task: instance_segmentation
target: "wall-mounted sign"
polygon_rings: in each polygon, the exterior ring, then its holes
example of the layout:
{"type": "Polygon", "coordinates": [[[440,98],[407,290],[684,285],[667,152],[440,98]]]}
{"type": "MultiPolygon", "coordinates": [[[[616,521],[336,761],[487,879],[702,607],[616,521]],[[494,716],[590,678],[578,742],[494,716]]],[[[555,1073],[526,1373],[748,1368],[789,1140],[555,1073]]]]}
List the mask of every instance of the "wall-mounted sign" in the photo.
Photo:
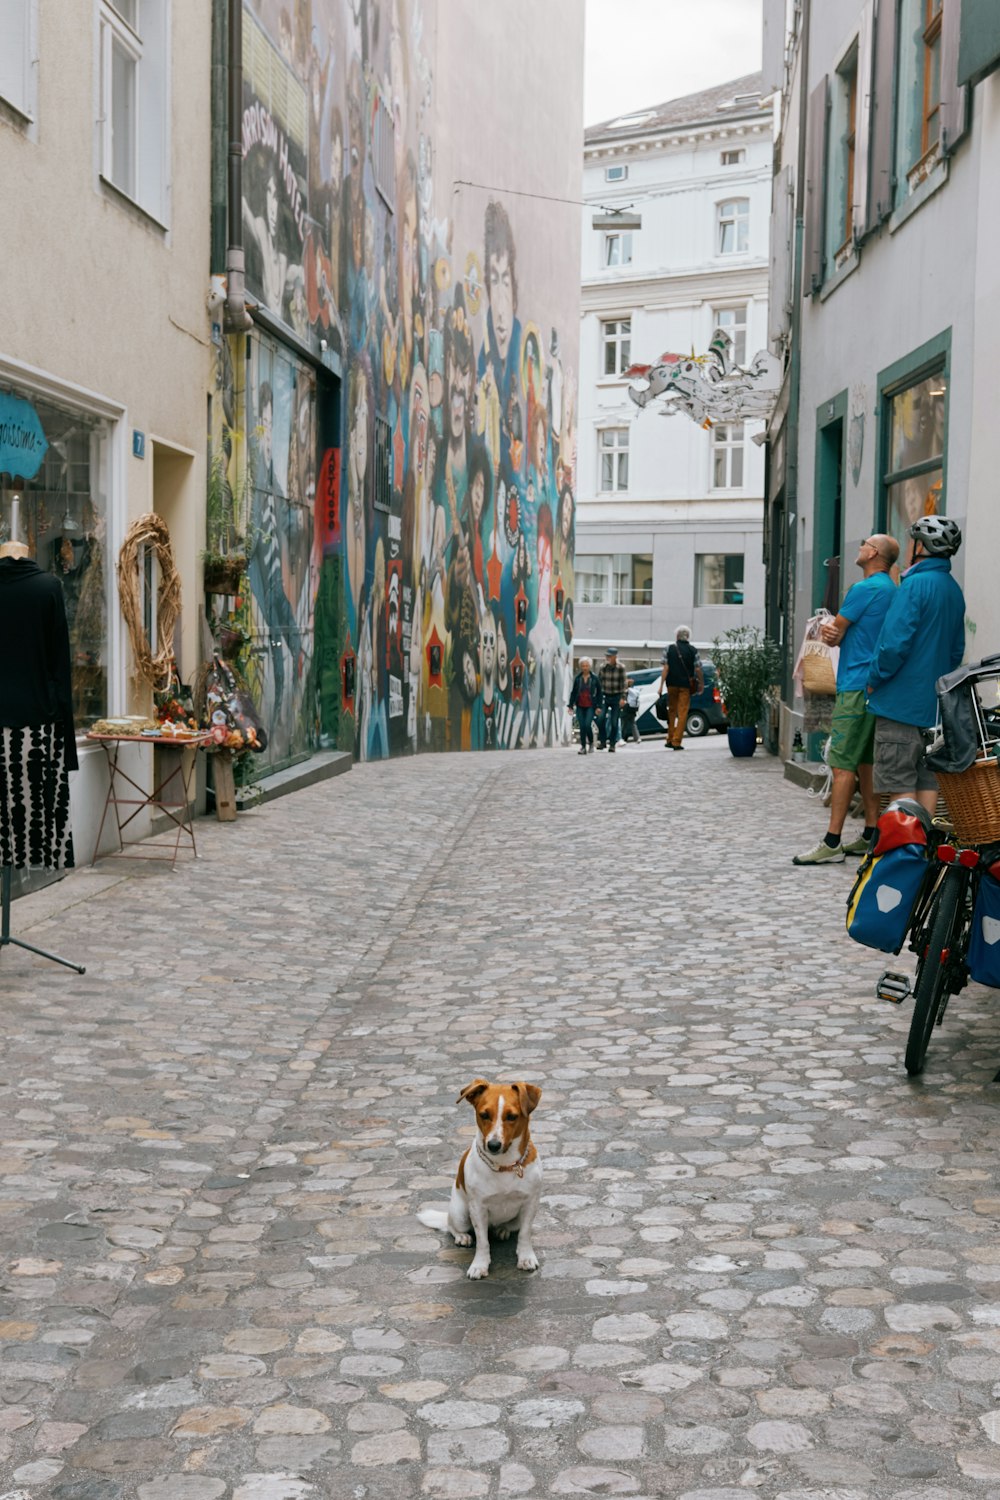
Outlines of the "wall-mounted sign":
{"type": "Polygon", "coordinates": [[[133,456],[140,459],[144,459],[145,455],[145,433],[139,430],[134,429],[132,434],[133,444],[132,448],[133,456]]]}
{"type": "Polygon", "coordinates": [[[39,417],[29,401],[0,391],[0,472],[9,473],[13,478],[28,481],[34,478],[42,464],[48,445],[39,417]]]}

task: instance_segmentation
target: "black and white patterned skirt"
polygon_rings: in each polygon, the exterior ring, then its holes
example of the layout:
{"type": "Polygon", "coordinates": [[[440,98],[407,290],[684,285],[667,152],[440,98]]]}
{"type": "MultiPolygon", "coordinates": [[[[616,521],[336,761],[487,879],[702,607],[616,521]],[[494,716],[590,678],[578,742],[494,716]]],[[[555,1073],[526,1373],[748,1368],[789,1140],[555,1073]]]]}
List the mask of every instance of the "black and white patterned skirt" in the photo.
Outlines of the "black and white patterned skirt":
{"type": "Polygon", "coordinates": [[[0,864],[17,868],[40,867],[55,870],[74,866],[64,737],[61,727],[50,724],[26,728],[0,728],[0,864]]]}

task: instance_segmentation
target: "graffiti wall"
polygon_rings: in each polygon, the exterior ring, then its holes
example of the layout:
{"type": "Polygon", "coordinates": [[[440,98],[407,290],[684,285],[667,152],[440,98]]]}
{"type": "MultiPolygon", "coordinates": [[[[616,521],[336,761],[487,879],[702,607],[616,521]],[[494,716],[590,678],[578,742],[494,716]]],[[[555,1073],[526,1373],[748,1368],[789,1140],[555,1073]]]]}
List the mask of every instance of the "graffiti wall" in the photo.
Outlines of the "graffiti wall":
{"type": "Polygon", "coordinates": [[[565,741],[573,632],[576,441],[575,363],[578,316],[578,213],[570,191],[580,172],[579,90],[552,91],[553,70],[582,67],[582,24],[574,0],[556,0],[544,20],[527,0],[502,8],[534,25],[538,51],[525,63],[525,30],[500,26],[487,8],[404,0],[247,0],[244,19],[243,217],[248,290],[302,343],[340,365],[341,379],[323,389],[308,362],[254,332],[248,371],[256,547],[249,575],[262,700],[289,755],[308,742],[351,746],[362,760],[422,749],[502,749],[565,741]]]}

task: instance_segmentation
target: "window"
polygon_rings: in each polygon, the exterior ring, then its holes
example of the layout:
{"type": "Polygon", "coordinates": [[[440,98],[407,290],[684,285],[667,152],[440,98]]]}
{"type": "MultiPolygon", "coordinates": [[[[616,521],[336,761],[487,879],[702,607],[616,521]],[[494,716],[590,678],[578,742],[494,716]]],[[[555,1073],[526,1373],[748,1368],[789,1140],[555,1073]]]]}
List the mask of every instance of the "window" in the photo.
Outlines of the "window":
{"type": "Polygon", "coordinates": [[[742,605],[744,598],[744,554],[700,554],[696,556],[695,606],[742,605]]]}
{"type": "Polygon", "coordinates": [[[831,79],[830,120],[827,145],[826,194],[826,242],[824,248],[825,265],[828,274],[836,269],[838,260],[842,260],[853,247],[854,233],[857,121],[858,107],[858,49],[856,45],[831,79]]]}
{"type": "Polygon", "coordinates": [[[739,165],[745,162],[746,154],[745,149],[737,149],[723,150],[720,155],[721,165],[725,167],[730,166],[739,165]]]}
{"type": "Polygon", "coordinates": [[[167,0],[102,0],[100,11],[100,94],[101,176],[160,222],[167,218],[167,124],[166,71],[169,52],[167,32],[167,0]]]}
{"type": "Polygon", "coordinates": [[[946,372],[942,369],[900,389],[896,388],[886,395],[887,439],[886,471],[883,478],[885,529],[901,542],[900,563],[904,564],[908,527],[921,515],[938,513],[941,507],[946,419],[947,379],[946,372]]]}
{"type": "Polygon", "coordinates": [[[601,493],[617,493],[626,491],[628,487],[629,431],[627,427],[603,429],[599,434],[600,488],[601,493]]]}
{"type": "Polygon", "coordinates": [[[0,35],[4,39],[0,48],[0,97],[27,119],[35,119],[37,100],[37,0],[0,0],[0,35]]]}
{"type": "Polygon", "coordinates": [[[605,180],[608,182],[618,182],[627,180],[629,168],[627,164],[608,165],[605,170],[605,180]]]}
{"type": "Polygon", "coordinates": [[[745,366],[747,351],[747,305],[743,304],[735,307],[719,308],[714,309],[714,327],[723,329],[732,341],[730,356],[734,365],[745,366]]]}
{"type": "Polygon", "coordinates": [[[377,413],[374,420],[374,485],[373,504],[376,509],[388,512],[391,508],[391,428],[389,422],[377,413]]]}
{"type": "Polygon", "coordinates": [[[718,226],[717,253],[722,255],[748,252],[749,244],[749,199],[733,199],[718,204],[718,226]]]}
{"type": "Polygon", "coordinates": [[[742,488],[744,481],[744,423],[721,423],[712,428],[713,456],[713,487],[718,489],[725,488],[742,488]]]}
{"type": "Polygon", "coordinates": [[[901,0],[899,16],[896,179],[898,195],[902,197],[921,181],[937,160],[941,129],[941,68],[943,0],[901,0]]]}
{"type": "Polygon", "coordinates": [[[605,234],[604,263],[605,267],[614,267],[631,265],[633,258],[633,233],[628,231],[605,234]]]}
{"type": "Polygon", "coordinates": [[[375,107],[373,134],[373,167],[376,187],[390,211],[394,211],[396,194],[394,121],[392,114],[384,98],[378,94],[375,107]]]}
{"type": "Polygon", "coordinates": [[[627,318],[603,322],[602,332],[604,351],[603,370],[604,376],[621,376],[631,363],[631,319],[627,318]]]}
{"type": "Polygon", "coordinates": [[[577,555],[575,567],[576,598],[578,603],[619,606],[652,604],[652,556],[648,554],[577,555]]]}

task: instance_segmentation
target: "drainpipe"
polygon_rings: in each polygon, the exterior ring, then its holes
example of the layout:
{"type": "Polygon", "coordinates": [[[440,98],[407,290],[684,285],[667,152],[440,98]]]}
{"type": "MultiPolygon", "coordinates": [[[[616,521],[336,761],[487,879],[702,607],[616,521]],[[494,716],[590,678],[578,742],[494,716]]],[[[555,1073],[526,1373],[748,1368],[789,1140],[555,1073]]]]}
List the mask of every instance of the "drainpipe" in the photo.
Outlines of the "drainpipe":
{"type": "MultiPolygon", "coordinates": [[[[802,0],[799,71],[800,79],[799,122],[796,177],[793,288],[791,331],[791,363],[786,445],[786,525],[789,531],[787,554],[788,577],[786,602],[794,605],[798,541],[799,451],[799,433],[801,366],[800,338],[802,321],[804,234],[806,184],[810,17],[811,0],[802,0]]],[[[785,700],[790,701],[794,644],[797,637],[793,608],[789,618],[789,634],[785,666],[785,700]]]]}
{"type": "Polygon", "coordinates": [[[224,326],[227,333],[243,333],[254,325],[245,303],[245,263],[242,220],[242,149],[241,126],[243,85],[242,36],[243,0],[228,0],[228,149],[227,153],[228,223],[226,258],[227,293],[224,312],[224,326]]]}

